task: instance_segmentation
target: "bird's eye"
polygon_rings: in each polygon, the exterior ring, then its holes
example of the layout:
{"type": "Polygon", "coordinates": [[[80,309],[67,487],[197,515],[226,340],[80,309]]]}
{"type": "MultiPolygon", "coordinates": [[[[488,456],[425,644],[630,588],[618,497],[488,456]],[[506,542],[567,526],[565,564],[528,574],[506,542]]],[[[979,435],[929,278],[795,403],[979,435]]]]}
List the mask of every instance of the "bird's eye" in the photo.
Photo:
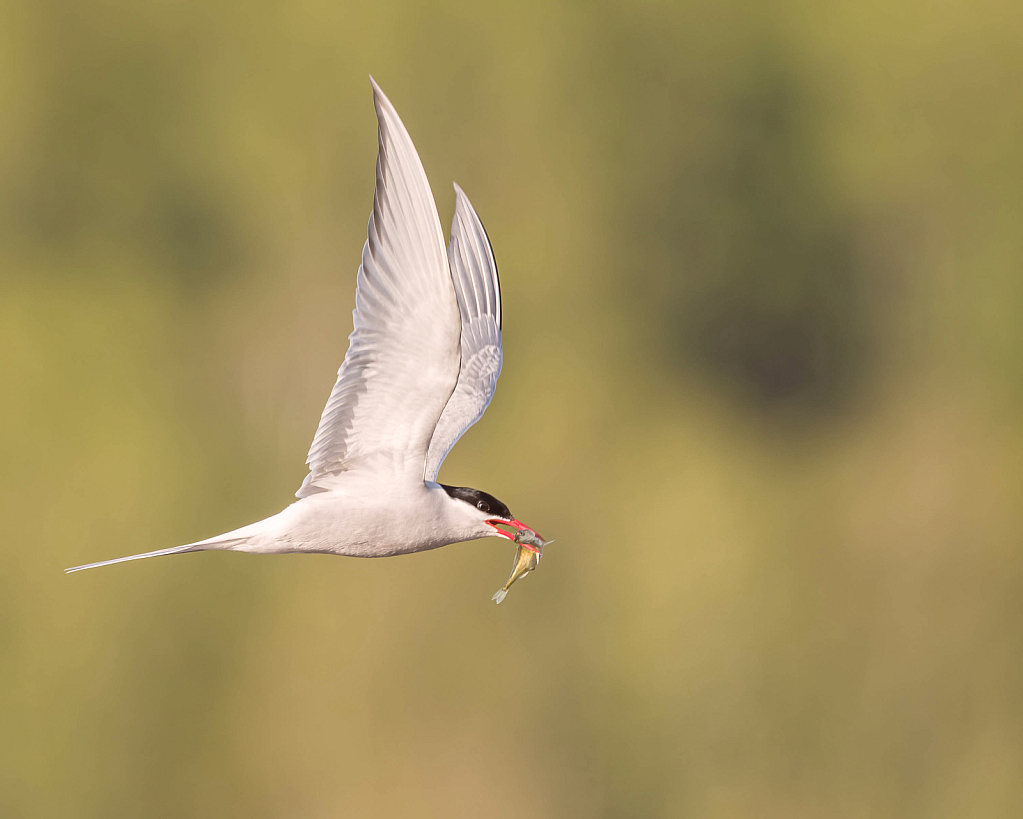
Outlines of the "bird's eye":
{"type": "Polygon", "coordinates": [[[485,513],[489,513],[490,509],[489,505],[486,501],[480,500],[476,505],[479,510],[485,513]]]}

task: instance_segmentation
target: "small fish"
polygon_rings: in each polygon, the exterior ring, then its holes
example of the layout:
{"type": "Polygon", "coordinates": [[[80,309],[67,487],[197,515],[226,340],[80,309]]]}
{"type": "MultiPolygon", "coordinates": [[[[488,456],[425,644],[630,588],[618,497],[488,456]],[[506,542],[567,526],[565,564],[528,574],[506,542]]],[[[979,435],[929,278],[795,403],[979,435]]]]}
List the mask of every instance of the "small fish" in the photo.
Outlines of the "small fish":
{"type": "Polygon", "coordinates": [[[517,533],[514,539],[518,546],[512,572],[506,583],[492,598],[499,605],[505,597],[511,585],[529,572],[535,570],[543,553],[543,547],[552,541],[545,542],[530,529],[524,529],[517,533]]]}

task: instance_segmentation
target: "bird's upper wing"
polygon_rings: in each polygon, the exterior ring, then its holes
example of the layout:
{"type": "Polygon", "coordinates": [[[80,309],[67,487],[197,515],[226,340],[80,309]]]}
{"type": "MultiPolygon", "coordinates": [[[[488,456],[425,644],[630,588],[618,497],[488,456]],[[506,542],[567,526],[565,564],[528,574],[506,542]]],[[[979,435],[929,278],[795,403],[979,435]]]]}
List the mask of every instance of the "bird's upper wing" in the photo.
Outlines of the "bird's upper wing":
{"type": "Polygon", "coordinates": [[[432,192],[413,143],[391,103],[373,81],[379,140],[374,201],[357,281],[356,308],[347,352],[306,459],[310,471],[296,495],[301,498],[330,488],[331,476],[350,470],[377,471],[394,478],[421,481],[430,440],[459,376],[460,317],[432,192]]]}
{"type": "Polygon", "coordinates": [[[456,206],[448,249],[448,259],[457,297],[461,321],[461,363],[456,387],[444,409],[430,443],[425,472],[426,481],[435,481],[444,458],[465,431],[481,417],[491,401],[502,366],[502,313],[500,284],[496,263],[486,231],[467,197],[456,184],[456,206]]]}

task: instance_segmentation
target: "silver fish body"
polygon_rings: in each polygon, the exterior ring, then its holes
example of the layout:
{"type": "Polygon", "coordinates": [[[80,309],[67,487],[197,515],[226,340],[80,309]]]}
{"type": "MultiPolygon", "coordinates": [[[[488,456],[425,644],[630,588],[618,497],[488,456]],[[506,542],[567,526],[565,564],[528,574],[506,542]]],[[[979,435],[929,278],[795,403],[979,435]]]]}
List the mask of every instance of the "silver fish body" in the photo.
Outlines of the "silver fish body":
{"type": "Polygon", "coordinates": [[[492,599],[499,604],[503,601],[510,587],[520,578],[536,569],[543,552],[543,547],[547,544],[530,529],[523,529],[513,538],[517,544],[516,556],[512,571],[505,585],[495,593],[492,599]]]}

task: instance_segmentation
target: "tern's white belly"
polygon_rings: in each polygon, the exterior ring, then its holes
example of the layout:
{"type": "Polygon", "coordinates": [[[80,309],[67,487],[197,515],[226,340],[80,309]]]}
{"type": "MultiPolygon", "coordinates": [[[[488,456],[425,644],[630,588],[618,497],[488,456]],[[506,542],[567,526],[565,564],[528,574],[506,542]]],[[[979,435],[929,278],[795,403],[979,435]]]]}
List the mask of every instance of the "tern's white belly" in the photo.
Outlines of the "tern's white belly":
{"type": "Polygon", "coordinates": [[[309,496],[289,506],[279,514],[253,525],[251,534],[234,548],[239,551],[264,553],[315,552],[362,557],[380,557],[434,549],[463,539],[445,525],[446,497],[440,488],[428,488],[425,484],[418,487],[396,489],[392,487],[342,486],[337,490],[309,496]]]}

